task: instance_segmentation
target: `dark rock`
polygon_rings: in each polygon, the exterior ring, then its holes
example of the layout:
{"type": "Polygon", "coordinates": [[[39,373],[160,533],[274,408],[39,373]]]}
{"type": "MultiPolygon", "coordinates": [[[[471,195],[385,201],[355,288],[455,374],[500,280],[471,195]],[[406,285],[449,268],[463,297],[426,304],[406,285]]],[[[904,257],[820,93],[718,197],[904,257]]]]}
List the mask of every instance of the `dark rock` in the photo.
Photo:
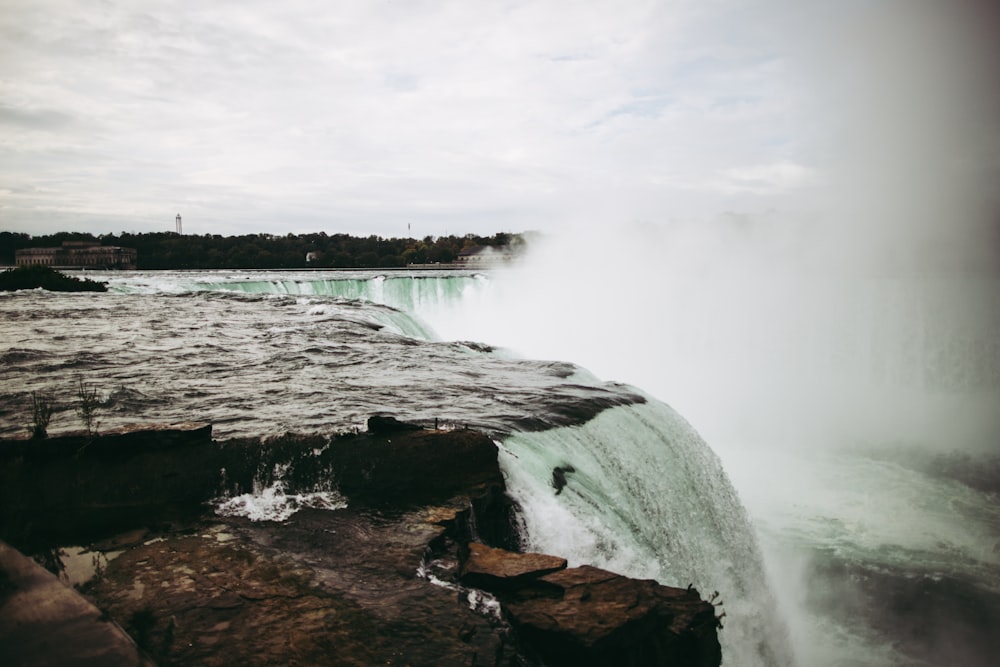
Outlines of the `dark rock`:
{"type": "Polygon", "coordinates": [[[564,466],[557,466],[553,468],[553,485],[556,489],[556,495],[560,495],[563,489],[567,484],[566,473],[571,473],[575,472],[575,468],[571,465],[564,466]]]}
{"type": "Polygon", "coordinates": [[[22,458],[30,462],[49,463],[70,458],[78,459],[84,457],[101,459],[106,462],[123,462],[150,451],[171,450],[178,448],[208,446],[212,444],[212,425],[205,423],[194,422],[175,424],[144,424],[125,426],[90,435],[78,432],[43,439],[19,440],[7,440],[0,443],[0,461],[22,458]]]}
{"type": "Polygon", "coordinates": [[[376,415],[369,418],[367,422],[367,428],[369,433],[376,434],[391,434],[403,431],[408,431],[423,430],[421,426],[414,424],[399,421],[396,417],[376,415]]]}
{"type": "Polygon", "coordinates": [[[213,496],[219,485],[220,451],[211,440],[211,426],[206,424],[165,425],[121,428],[95,436],[73,435],[37,440],[6,441],[0,444],[0,536],[15,546],[33,551],[54,544],[73,544],[96,539],[155,522],[200,514],[203,502],[213,496]]]}
{"type": "Polygon", "coordinates": [[[372,435],[335,439],[329,449],[333,469],[336,473],[340,491],[352,501],[378,505],[408,505],[434,502],[450,498],[461,493],[474,494],[487,485],[503,485],[497,461],[497,446],[488,436],[475,431],[402,431],[386,435],[372,435]]]}
{"type": "Polygon", "coordinates": [[[676,665],[717,666],[722,662],[714,606],[701,600],[697,591],[663,586],[651,580],[636,580],[588,566],[559,571],[540,578],[503,599],[504,607],[512,625],[528,645],[535,650],[549,667],[564,665],[676,665]]]}
{"type": "Polygon", "coordinates": [[[0,542],[0,624],[0,663],[7,665],[43,665],[47,666],[76,665],[111,665],[153,667],[153,663],[140,652],[129,636],[77,592],[63,584],[52,574],[4,543],[0,542]]]}
{"type": "Polygon", "coordinates": [[[48,267],[40,265],[29,265],[9,269],[0,273],[0,291],[8,291],[25,290],[41,288],[48,291],[71,292],[107,292],[107,287],[106,283],[72,277],[48,267]]]}
{"type": "Polygon", "coordinates": [[[314,490],[319,485],[336,485],[352,502],[383,506],[410,506],[447,500],[459,494],[474,497],[493,519],[484,526],[487,540],[512,535],[513,507],[504,500],[496,446],[489,437],[474,431],[399,430],[388,434],[364,434],[334,439],[290,434],[279,438],[213,443],[209,424],[127,427],[93,436],[70,435],[39,440],[0,441],[0,537],[31,552],[48,544],[69,544],[90,541],[142,526],[199,515],[205,502],[224,493],[244,493],[256,484],[271,485],[275,468],[284,470],[282,482],[289,493],[314,490]],[[496,495],[484,492],[491,487],[501,490],[496,495]]]}
{"type": "Polygon", "coordinates": [[[522,546],[517,513],[519,508],[515,501],[507,494],[502,484],[489,484],[482,492],[471,495],[469,509],[460,514],[461,517],[469,517],[471,525],[464,535],[463,543],[478,542],[512,551],[521,551],[522,546]]]}
{"type": "Polygon", "coordinates": [[[472,542],[461,568],[460,581],[463,585],[483,589],[497,596],[509,621],[527,648],[551,667],[566,665],[620,665],[641,666],[680,665],[702,667],[716,667],[722,662],[714,607],[701,599],[697,590],[663,586],[652,580],[636,580],[589,566],[566,569],[565,559],[547,555],[515,553],[472,542]]]}
{"type": "Polygon", "coordinates": [[[535,553],[516,553],[471,542],[468,546],[468,553],[461,567],[460,581],[464,585],[494,592],[508,591],[523,587],[531,581],[566,568],[568,563],[565,558],[535,553]]]}

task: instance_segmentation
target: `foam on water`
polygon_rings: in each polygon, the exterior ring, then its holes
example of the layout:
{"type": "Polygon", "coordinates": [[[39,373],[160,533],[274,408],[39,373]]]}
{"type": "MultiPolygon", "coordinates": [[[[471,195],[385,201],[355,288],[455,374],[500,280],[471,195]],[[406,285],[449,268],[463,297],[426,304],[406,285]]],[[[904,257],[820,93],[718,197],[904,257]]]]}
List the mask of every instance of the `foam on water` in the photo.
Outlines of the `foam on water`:
{"type": "Polygon", "coordinates": [[[334,489],[300,493],[287,493],[284,478],[288,466],[277,466],[273,474],[274,481],[270,485],[264,486],[255,480],[253,492],[215,500],[215,512],[222,516],[238,516],[247,518],[253,521],[269,521],[280,522],[285,521],[301,509],[308,508],[331,510],[347,508],[347,501],[334,489]]]}

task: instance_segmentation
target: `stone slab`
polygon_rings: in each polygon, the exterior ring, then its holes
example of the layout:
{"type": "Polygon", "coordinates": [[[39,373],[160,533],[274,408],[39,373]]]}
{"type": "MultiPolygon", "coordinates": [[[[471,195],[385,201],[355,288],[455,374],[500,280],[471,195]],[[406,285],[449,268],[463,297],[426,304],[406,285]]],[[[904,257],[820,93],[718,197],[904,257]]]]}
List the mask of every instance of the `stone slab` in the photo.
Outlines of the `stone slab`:
{"type": "Polygon", "coordinates": [[[82,596],[36,563],[5,543],[0,542],[0,665],[30,665],[34,667],[94,667],[107,665],[153,667],[154,663],[142,654],[129,636],[82,596]]]}

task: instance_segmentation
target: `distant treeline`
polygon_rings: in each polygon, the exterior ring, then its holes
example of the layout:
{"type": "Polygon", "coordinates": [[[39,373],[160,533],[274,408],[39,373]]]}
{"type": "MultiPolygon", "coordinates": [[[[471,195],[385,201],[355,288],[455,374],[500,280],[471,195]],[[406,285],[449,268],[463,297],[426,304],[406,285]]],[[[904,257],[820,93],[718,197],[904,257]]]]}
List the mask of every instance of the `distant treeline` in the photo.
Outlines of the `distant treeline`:
{"type": "Polygon", "coordinates": [[[138,250],[138,269],[212,269],[235,268],[287,269],[311,267],[326,268],[381,268],[404,267],[409,264],[448,263],[456,259],[464,249],[476,246],[510,246],[515,249],[525,241],[520,234],[500,233],[487,237],[473,235],[398,239],[375,236],[355,237],[344,234],[328,235],[324,232],[299,235],[254,234],[238,236],[204,235],[179,235],[173,232],[108,234],[96,236],[90,234],[65,232],[35,237],[24,233],[0,232],[0,264],[14,264],[16,250],[32,247],[59,247],[65,241],[92,241],[102,245],[129,247],[138,250]],[[311,262],[306,259],[310,253],[316,253],[311,262]]]}

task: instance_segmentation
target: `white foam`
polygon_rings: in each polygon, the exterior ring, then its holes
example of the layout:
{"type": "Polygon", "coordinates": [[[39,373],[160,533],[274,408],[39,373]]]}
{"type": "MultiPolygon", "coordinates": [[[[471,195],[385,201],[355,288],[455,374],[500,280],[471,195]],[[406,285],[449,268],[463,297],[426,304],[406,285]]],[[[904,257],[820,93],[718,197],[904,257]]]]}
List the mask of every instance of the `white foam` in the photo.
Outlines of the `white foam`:
{"type": "Polygon", "coordinates": [[[306,508],[333,510],[347,508],[347,503],[341,495],[335,491],[324,491],[296,494],[286,494],[283,482],[279,481],[259,491],[219,500],[216,506],[216,513],[221,516],[238,516],[247,518],[253,521],[285,521],[301,509],[306,508]]]}

